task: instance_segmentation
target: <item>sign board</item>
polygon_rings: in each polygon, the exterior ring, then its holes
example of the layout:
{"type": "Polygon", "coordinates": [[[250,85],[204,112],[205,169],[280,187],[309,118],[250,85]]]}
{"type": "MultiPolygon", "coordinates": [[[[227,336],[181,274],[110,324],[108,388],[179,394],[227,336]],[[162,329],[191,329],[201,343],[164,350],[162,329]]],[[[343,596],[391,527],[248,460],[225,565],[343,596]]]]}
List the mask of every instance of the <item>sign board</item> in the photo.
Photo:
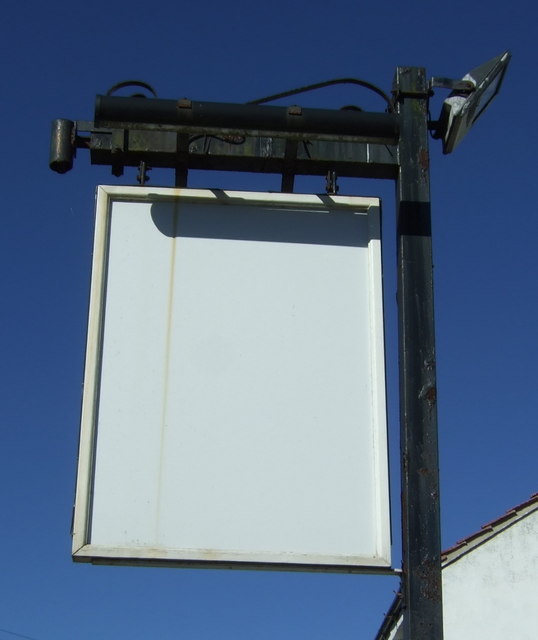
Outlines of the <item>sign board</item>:
{"type": "Polygon", "coordinates": [[[298,195],[136,187],[99,187],[93,264],[72,556],[78,561],[130,564],[295,569],[338,571],[390,570],[390,544],[380,240],[380,202],[374,198],[298,195]]]}

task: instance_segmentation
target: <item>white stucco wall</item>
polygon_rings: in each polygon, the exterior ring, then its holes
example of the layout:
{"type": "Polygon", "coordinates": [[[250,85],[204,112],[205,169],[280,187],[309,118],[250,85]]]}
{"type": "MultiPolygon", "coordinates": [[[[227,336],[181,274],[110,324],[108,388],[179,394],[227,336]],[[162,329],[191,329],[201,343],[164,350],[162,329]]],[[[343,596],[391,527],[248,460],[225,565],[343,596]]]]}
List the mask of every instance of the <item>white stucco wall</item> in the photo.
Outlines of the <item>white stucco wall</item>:
{"type": "MultiPolygon", "coordinates": [[[[513,523],[491,536],[486,536],[481,544],[476,544],[477,540],[471,541],[468,552],[463,554],[458,550],[454,551],[444,566],[442,574],[443,592],[444,640],[535,640],[538,636],[538,509],[519,519],[515,518],[513,523]]],[[[401,617],[387,636],[387,640],[403,640],[403,626],[401,617]]]]}
{"type": "Polygon", "coordinates": [[[484,542],[443,569],[444,640],[480,639],[495,640],[506,640],[510,638],[521,640],[535,640],[538,636],[538,510],[484,542]]]}

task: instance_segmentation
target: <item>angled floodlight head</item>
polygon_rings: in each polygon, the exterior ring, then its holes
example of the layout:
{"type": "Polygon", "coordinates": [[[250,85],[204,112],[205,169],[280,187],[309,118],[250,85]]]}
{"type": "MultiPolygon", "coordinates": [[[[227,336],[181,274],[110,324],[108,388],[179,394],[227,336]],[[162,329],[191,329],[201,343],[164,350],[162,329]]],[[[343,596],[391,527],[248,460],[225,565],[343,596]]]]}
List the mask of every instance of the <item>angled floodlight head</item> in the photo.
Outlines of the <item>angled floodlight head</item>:
{"type": "Polygon", "coordinates": [[[443,138],[443,152],[447,154],[452,152],[465,136],[499,91],[511,56],[510,52],[506,52],[472,70],[461,79],[473,84],[473,88],[469,90],[454,90],[444,102],[439,122],[438,136],[443,138]]]}

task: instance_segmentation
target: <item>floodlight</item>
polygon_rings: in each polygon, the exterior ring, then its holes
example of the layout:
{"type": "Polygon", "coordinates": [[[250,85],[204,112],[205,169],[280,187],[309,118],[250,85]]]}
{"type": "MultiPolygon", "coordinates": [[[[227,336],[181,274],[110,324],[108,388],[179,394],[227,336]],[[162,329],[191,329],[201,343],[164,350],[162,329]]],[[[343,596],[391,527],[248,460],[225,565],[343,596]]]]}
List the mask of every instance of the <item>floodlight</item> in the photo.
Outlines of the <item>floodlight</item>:
{"type": "Polygon", "coordinates": [[[468,90],[457,89],[444,101],[439,121],[438,136],[443,138],[443,152],[447,154],[452,152],[465,136],[499,91],[511,56],[509,50],[472,70],[463,77],[462,81],[469,83],[473,86],[468,90]]]}

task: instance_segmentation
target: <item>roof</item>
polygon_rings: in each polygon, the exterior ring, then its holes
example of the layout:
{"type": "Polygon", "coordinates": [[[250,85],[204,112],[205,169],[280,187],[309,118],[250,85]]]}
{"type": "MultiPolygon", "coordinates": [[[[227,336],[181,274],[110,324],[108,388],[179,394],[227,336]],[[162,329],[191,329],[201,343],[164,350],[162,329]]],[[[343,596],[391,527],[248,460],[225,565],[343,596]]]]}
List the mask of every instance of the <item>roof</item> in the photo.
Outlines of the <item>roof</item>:
{"type": "Polygon", "coordinates": [[[480,530],[459,541],[453,546],[441,553],[442,566],[444,567],[458,559],[460,557],[488,540],[538,508],[538,493],[535,493],[526,501],[510,509],[504,514],[498,518],[490,522],[483,525],[480,530]]]}
{"type": "MultiPolygon", "coordinates": [[[[535,493],[526,501],[510,509],[500,517],[485,524],[478,531],[459,541],[454,545],[441,553],[442,569],[477,547],[538,509],[538,493],[535,493]]],[[[374,640],[389,640],[390,634],[394,629],[400,619],[402,606],[402,593],[398,592],[385,616],[382,624],[374,640]]]]}

